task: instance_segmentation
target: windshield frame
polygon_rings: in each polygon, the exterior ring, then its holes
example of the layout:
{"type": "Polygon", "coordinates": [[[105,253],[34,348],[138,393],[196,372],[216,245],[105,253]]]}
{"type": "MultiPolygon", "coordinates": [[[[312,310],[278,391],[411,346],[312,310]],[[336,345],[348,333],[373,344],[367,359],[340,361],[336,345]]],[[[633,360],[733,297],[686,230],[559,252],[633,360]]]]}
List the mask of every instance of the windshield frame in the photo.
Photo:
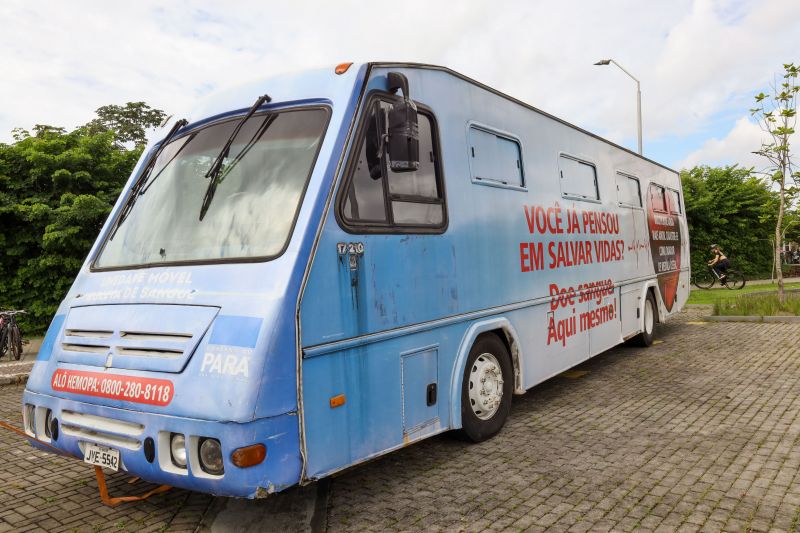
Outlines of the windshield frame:
{"type": "MultiPolygon", "coordinates": [[[[278,107],[269,107],[252,114],[251,119],[271,114],[303,110],[323,110],[326,116],[318,145],[304,183],[290,227],[281,249],[275,254],[264,256],[240,257],[232,257],[213,259],[194,259],[99,267],[96,263],[104,251],[126,205],[132,200],[131,195],[135,185],[143,178],[152,157],[160,147],[160,143],[153,146],[150,151],[150,156],[144,160],[134,181],[123,191],[124,199],[118,206],[112,222],[105,228],[102,240],[91,260],[89,272],[104,272],[175,266],[224,264],[229,263],[252,263],[273,261],[283,255],[288,248],[295,231],[301,208],[302,208],[312,175],[317,167],[319,156],[326,139],[332,116],[331,105],[316,103],[314,104],[297,104],[278,107]]],[[[219,117],[201,120],[190,126],[184,131],[170,139],[170,144],[195,134],[204,129],[225,123],[243,119],[247,112],[246,109],[234,114],[226,114],[219,117]]]]}

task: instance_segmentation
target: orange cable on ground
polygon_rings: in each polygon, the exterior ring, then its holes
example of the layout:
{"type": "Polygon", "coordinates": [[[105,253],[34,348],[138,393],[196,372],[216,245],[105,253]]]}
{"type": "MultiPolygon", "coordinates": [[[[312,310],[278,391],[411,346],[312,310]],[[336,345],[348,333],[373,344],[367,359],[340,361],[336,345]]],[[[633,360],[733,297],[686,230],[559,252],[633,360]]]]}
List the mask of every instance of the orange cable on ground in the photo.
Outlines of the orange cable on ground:
{"type": "Polygon", "coordinates": [[[68,454],[57,448],[53,446],[48,443],[44,442],[29,435],[24,431],[9,424],[1,420],[0,421],[0,427],[7,429],[22,436],[23,437],[28,439],[35,440],[39,443],[49,448],[55,453],[62,456],[67,457],[74,458],[74,456],[68,454]]]}
{"type": "Polygon", "coordinates": [[[146,500],[151,496],[165,492],[171,489],[172,487],[168,485],[162,485],[151,490],[139,496],[131,496],[115,497],[113,498],[109,496],[104,473],[101,467],[95,465],[95,470],[101,501],[105,504],[113,507],[121,503],[146,500]]]}
{"type": "MultiPolygon", "coordinates": [[[[112,507],[122,503],[146,500],[151,496],[165,492],[173,488],[168,485],[162,485],[151,490],[139,496],[110,497],[105,479],[105,475],[101,467],[95,465],[95,473],[97,480],[101,501],[105,504],[112,507]]],[[[52,450],[59,455],[72,458],[74,457],[47,443],[30,436],[24,431],[0,420],[0,427],[7,429],[28,439],[34,440],[52,450]]]]}

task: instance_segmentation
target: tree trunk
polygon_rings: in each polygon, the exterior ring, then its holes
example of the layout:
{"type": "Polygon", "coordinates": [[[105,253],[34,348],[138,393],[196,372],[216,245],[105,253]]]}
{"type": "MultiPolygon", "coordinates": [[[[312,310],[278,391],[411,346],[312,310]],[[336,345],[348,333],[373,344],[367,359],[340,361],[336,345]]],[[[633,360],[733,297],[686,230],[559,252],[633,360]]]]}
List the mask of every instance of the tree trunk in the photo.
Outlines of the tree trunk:
{"type": "Polygon", "coordinates": [[[783,174],[780,181],[779,209],[775,231],[775,251],[776,277],[778,285],[778,298],[780,303],[784,303],[785,299],[781,252],[783,244],[782,240],[781,229],[784,215],[785,205],[785,174],[783,174]]]}

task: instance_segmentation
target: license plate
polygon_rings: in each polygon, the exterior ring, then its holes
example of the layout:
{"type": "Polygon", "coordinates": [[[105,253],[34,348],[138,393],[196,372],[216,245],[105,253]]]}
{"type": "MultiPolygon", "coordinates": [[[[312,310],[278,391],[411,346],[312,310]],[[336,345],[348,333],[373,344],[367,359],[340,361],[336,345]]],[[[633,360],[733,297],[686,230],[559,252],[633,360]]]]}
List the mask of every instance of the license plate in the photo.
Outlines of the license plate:
{"type": "Polygon", "coordinates": [[[85,445],[84,458],[84,462],[93,465],[107,468],[116,472],[119,470],[120,456],[119,450],[101,446],[94,444],[88,443],[85,445]]]}

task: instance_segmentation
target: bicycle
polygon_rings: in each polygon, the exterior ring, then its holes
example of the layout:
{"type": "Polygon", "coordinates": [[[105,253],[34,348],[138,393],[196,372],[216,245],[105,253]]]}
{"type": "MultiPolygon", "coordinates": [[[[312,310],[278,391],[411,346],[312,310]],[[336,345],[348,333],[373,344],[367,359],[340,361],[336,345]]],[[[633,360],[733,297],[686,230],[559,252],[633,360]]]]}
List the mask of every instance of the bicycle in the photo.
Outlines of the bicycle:
{"type": "Polygon", "coordinates": [[[23,310],[15,311],[0,311],[0,359],[9,353],[9,360],[18,360],[21,358],[23,341],[21,332],[16,320],[17,315],[27,313],[23,310]]]}
{"type": "Polygon", "coordinates": [[[746,285],[746,278],[742,272],[730,269],[726,270],[726,279],[723,281],[717,271],[710,266],[708,266],[706,271],[696,274],[693,280],[694,285],[700,289],[710,289],[718,280],[722,286],[730,290],[740,290],[746,285]]]}

